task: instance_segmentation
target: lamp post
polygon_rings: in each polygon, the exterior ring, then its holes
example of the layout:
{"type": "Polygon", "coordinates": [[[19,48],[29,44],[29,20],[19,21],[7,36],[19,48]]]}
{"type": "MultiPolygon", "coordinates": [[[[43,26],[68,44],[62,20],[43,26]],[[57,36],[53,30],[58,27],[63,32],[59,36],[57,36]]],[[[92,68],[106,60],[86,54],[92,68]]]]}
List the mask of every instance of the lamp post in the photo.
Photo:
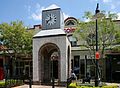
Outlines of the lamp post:
{"type": "Polygon", "coordinates": [[[54,74],[53,69],[54,71],[53,66],[54,62],[53,62],[55,58],[55,55],[53,55],[52,57],[51,55],[52,66],[51,70],[52,68],[52,88],[54,88],[54,74]]]}
{"type": "Polygon", "coordinates": [[[95,86],[98,86],[100,81],[99,71],[99,67],[98,69],[99,66],[98,64],[100,56],[100,55],[98,51],[98,17],[100,20],[103,19],[105,16],[105,14],[99,12],[101,11],[98,9],[99,8],[99,4],[97,2],[97,7],[96,6],[95,14],[93,18],[94,19],[96,19],[96,54],[95,52],[96,60],[96,69],[95,82],[95,86]]]}
{"type": "MultiPolygon", "coordinates": [[[[100,59],[96,58],[96,69],[95,82],[95,86],[98,86],[99,84],[99,78],[98,69],[99,71],[98,66],[98,60],[100,59]]],[[[98,22],[96,17],[96,20],[96,52],[98,52],[98,22]]],[[[97,5],[95,12],[95,14],[97,17],[97,14],[101,11],[98,10],[99,6],[98,2],[97,5]]]]}

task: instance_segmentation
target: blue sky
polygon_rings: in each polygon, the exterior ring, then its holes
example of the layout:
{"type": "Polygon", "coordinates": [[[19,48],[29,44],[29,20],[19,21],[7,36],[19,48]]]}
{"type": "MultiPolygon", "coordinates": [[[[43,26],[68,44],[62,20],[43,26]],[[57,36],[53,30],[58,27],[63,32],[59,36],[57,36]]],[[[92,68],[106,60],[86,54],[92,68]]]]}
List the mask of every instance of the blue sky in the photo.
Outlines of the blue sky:
{"type": "Polygon", "coordinates": [[[18,20],[22,20],[24,22],[25,26],[27,26],[32,27],[32,26],[37,24],[41,24],[41,11],[46,8],[50,6],[57,6],[61,8],[63,13],[64,13],[65,18],[69,16],[72,16],[78,19],[83,20],[82,17],[85,11],[90,11],[94,13],[95,12],[96,4],[99,3],[99,9],[102,10],[114,12],[119,14],[117,15],[120,15],[120,0],[1,0],[0,3],[0,23],[5,22],[9,23],[9,22],[18,20]]]}

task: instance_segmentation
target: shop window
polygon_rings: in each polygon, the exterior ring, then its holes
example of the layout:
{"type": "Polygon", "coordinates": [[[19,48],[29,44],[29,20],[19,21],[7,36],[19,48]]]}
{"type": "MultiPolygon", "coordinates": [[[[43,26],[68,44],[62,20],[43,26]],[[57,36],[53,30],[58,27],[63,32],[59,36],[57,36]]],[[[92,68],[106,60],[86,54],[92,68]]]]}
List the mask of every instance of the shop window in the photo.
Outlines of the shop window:
{"type": "Polygon", "coordinates": [[[81,59],[80,62],[80,70],[81,78],[84,78],[85,70],[85,66],[84,59],[81,59]]]}
{"type": "Polygon", "coordinates": [[[75,41],[71,41],[71,46],[76,46],[77,44],[77,42],[75,41]]]}
{"type": "Polygon", "coordinates": [[[32,75],[32,61],[24,60],[19,60],[17,61],[16,62],[15,71],[15,75],[23,75],[23,72],[25,74],[26,73],[29,75],[27,76],[32,75]]]}
{"type": "Polygon", "coordinates": [[[79,62],[80,56],[74,56],[74,67],[79,67],[79,62]]]}

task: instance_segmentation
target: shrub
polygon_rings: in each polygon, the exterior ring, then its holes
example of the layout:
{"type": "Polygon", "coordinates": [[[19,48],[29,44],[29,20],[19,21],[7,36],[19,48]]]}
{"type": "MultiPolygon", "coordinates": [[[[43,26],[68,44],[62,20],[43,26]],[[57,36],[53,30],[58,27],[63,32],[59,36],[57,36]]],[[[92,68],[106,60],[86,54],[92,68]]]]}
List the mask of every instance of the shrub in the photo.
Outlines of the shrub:
{"type": "Polygon", "coordinates": [[[5,81],[0,81],[0,88],[4,87],[5,85],[8,86],[12,86],[19,85],[23,84],[23,81],[21,80],[17,80],[9,79],[11,80],[6,80],[6,84],[5,81]]]}
{"type": "Polygon", "coordinates": [[[72,83],[67,87],[70,88],[120,88],[116,85],[111,85],[99,87],[92,86],[94,87],[88,86],[80,86],[76,84],[78,83],[72,83]]]}
{"type": "Polygon", "coordinates": [[[77,83],[71,83],[68,88],[77,88],[77,83]]]}
{"type": "Polygon", "coordinates": [[[118,86],[114,85],[110,86],[106,86],[98,87],[92,86],[94,87],[84,86],[78,86],[75,88],[118,88],[118,86]]]}
{"type": "Polygon", "coordinates": [[[100,87],[96,87],[92,86],[94,87],[86,86],[78,86],[75,88],[102,88],[100,87]]]}
{"type": "Polygon", "coordinates": [[[1,81],[0,83],[0,87],[4,87],[5,84],[6,83],[1,81]]]}
{"type": "Polygon", "coordinates": [[[101,88],[118,88],[118,86],[116,85],[112,85],[108,86],[104,86],[101,88]]]}

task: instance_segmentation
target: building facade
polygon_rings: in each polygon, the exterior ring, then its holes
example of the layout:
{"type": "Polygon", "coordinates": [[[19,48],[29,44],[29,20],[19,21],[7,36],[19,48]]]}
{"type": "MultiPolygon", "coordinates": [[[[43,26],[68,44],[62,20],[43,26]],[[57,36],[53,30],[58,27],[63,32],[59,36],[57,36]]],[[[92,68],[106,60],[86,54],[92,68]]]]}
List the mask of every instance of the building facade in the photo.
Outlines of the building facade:
{"type": "MultiPolygon", "coordinates": [[[[73,17],[68,17],[68,18],[64,20],[64,30],[71,45],[71,52],[70,50],[71,54],[71,60],[70,58],[71,62],[71,70],[75,70],[74,71],[76,74],[78,79],[82,79],[87,76],[85,75],[89,72],[93,80],[95,79],[95,67],[96,69],[95,62],[94,53],[91,54],[87,48],[83,47],[82,46],[84,42],[85,41],[79,40],[77,40],[73,35],[73,34],[77,28],[78,22],[79,21],[75,18],[73,17]]],[[[119,66],[120,66],[119,64],[120,60],[119,57],[120,55],[118,51],[116,54],[114,50],[113,52],[110,50],[106,50],[105,56],[104,59],[103,59],[99,61],[100,66],[99,70],[100,68],[100,73],[101,79],[102,81],[106,81],[111,82],[111,81],[115,82],[119,82],[120,77],[119,79],[118,75],[120,74],[119,71],[120,73],[119,66]]],[[[114,21],[117,22],[119,25],[119,19],[118,21],[114,21]]]]}
{"type": "MultiPolygon", "coordinates": [[[[90,58],[94,56],[94,53],[90,54],[88,49],[83,47],[82,46],[84,42],[85,41],[79,40],[73,36],[73,34],[77,28],[78,22],[79,21],[75,18],[73,17],[69,17],[63,21],[64,23],[64,27],[62,23],[62,25],[60,25],[60,28],[56,27],[55,30],[52,26],[51,29],[47,29],[50,27],[44,28],[43,29],[41,25],[34,25],[34,27],[29,29],[30,30],[35,30],[37,34],[33,37],[33,47],[35,47],[33,50],[33,58],[31,57],[26,58],[24,57],[20,57],[17,61],[13,61],[9,55],[4,56],[0,56],[0,80],[4,79],[4,63],[8,63],[11,67],[6,69],[9,75],[10,75],[14,73],[16,75],[27,74],[28,76],[32,75],[33,77],[33,81],[35,82],[42,83],[51,82],[51,78],[52,76],[59,82],[66,82],[70,75],[71,70],[74,70],[75,74],[76,74],[78,79],[82,79],[87,76],[85,75],[89,72],[93,80],[95,77],[95,60],[94,58],[90,58]],[[16,63],[16,65],[14,67],[12,63],[16,63]],[[8,62],[10,61],[11,63],[8,62]]],[[[107,81],[120,82],[120,76],[119,78],[120,70],[120,52],[110,51],[112,50],[107,50],[106,53],[105,57],[103,60],[104,63],[99,62],[101,63],[99,64],[103,64],[101,68],[101,76],[102,80],[107,81]]],[[[113,21],[116,22],[118,24],[120,23],[119,19],[118,21],[113,21]]],[[[0,52],[3,52],[3,49],[0,49],[1,50],[0,52]]],[[[50,23],[48,24],[53,24],[51,23],[50,23]]]]}

